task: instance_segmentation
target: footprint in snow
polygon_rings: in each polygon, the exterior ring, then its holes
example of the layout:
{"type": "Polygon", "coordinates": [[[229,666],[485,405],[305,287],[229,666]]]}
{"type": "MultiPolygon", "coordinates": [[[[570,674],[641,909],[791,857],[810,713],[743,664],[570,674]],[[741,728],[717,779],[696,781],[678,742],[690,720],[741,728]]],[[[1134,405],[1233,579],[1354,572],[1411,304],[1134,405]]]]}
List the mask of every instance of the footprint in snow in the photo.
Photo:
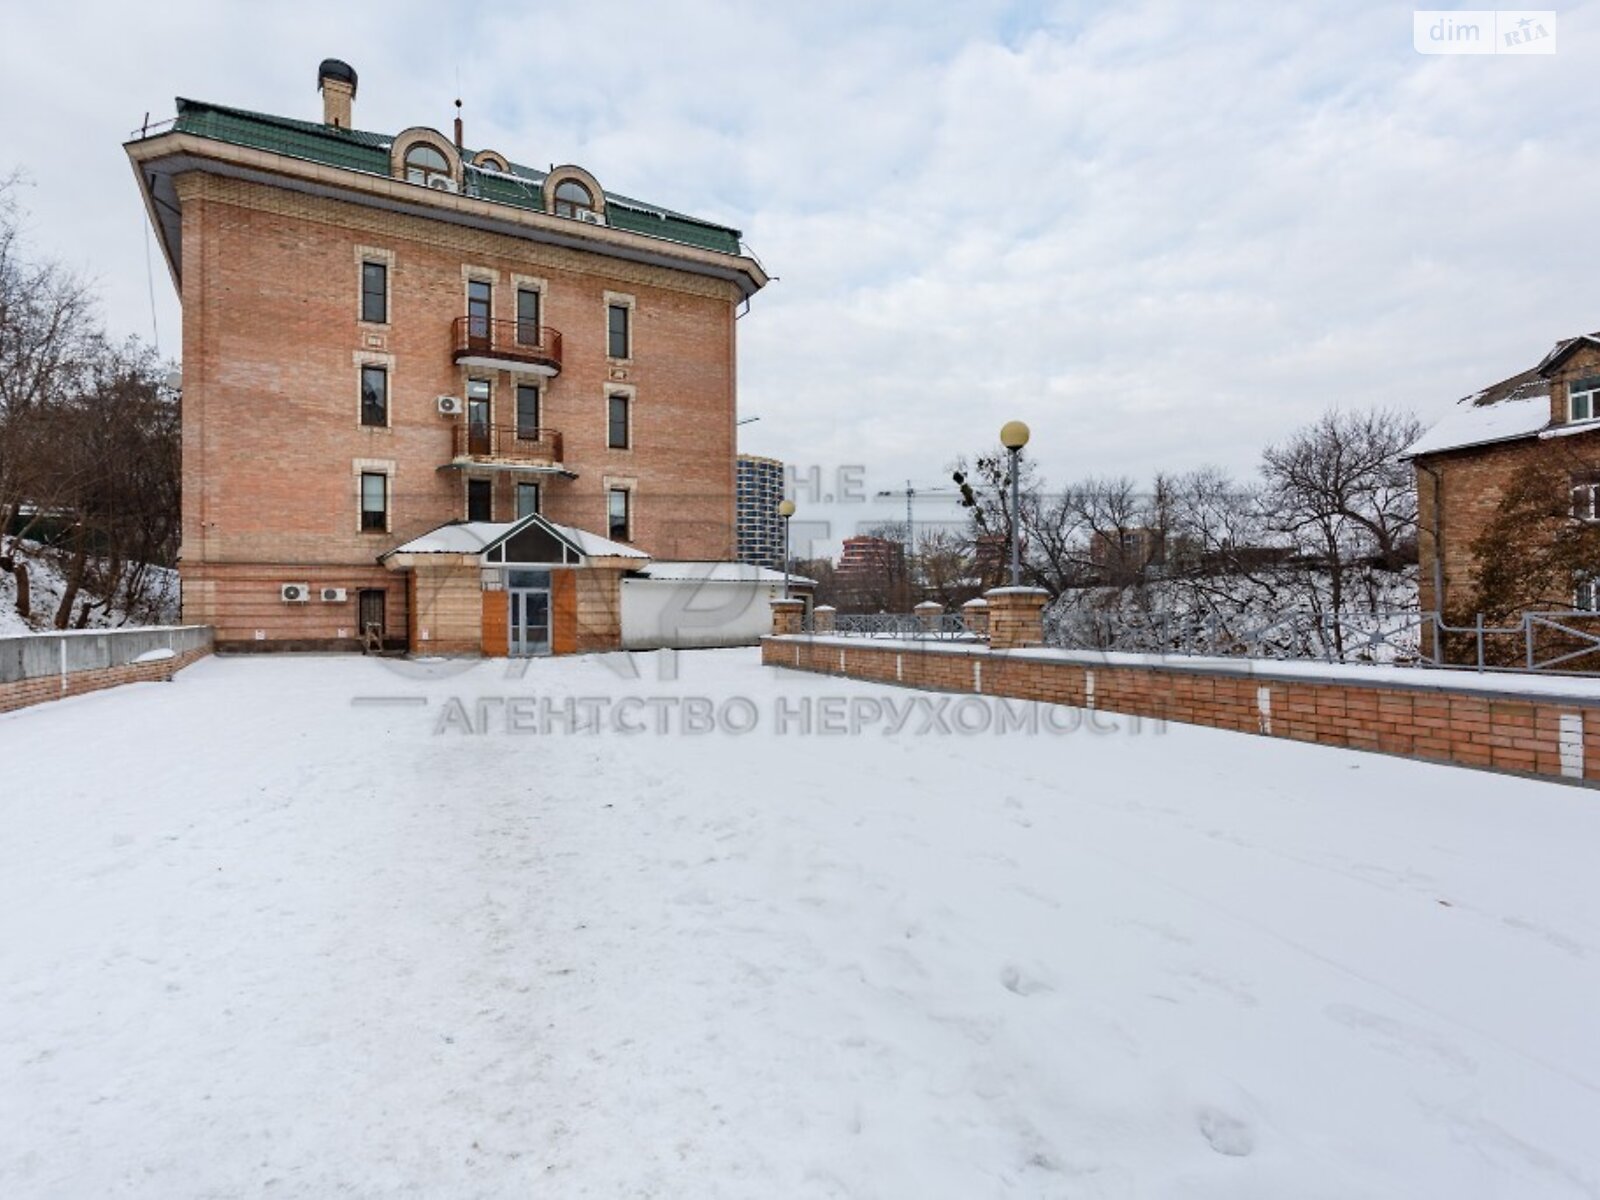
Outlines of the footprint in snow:
{"type": "Polygon", "coordinates": [[[1000,973],[1000,981],[1007,990],[1019,996],[1028,996],[1053,990],[1049,984],[1042,980],[1025,972],[1014,964],[1007,964],[1000,973]]]}
{"type": "Polygon", "coordinates": [[[1237,1157],[1249,1156],[1255,1145],[1253,1131],[1247,1123],[1221,1110],[1212,1108],[1201,1108],[1197,1114],[1197,1127],[1213,1150],[1222,1155],[1237,1157]]]}

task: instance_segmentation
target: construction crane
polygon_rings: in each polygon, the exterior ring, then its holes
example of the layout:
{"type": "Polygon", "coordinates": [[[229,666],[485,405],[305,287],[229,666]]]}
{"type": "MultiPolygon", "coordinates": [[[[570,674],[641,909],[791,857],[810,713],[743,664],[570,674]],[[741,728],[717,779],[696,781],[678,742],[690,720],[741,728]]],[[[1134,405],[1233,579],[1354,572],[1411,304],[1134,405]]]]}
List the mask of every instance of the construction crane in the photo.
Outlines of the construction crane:
{"type": "Polygon", "coordinates": [[[907,480],[904,489],[880,490],[875,494],[879,498],[904,497],[906,508],[906,549],[908,568],[913,559],[915,546],[913,516],[913,501],[916,496],[923,495],[951,494],[955,489],[943,486],[917,486],[911,480],[907,480]]]}

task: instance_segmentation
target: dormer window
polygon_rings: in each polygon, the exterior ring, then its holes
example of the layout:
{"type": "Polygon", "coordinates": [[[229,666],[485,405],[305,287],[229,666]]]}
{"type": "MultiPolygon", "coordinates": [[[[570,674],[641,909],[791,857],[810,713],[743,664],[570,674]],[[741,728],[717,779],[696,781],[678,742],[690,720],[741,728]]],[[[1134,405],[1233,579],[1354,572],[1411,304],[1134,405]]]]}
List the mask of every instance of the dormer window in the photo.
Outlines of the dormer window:
{"type": "Polygon", "coordinates": [[[579,217],[580,212],[588,213],[593,211],[593,198],[587,187],[575,180],[568,179],[560,183],[555,190],[555,203],[554,210],[556,215],[569,218],[579,217]]]}
{"type": "Polygon", "coordinates": [[[1600,376],[1571,381],[1568,391],[1569,402],[1568,407],[1570,421],[1585,421],[1600,417],[1600,376]]]}
{"type": "Polygon", "coordinates": [[[425,143],[418,143],[407,150],[404,159],[405,177],[408,182],[425,186],[448,186],[452,179],[450,164],[442,153],[432,146],[425,143]],[[444,184],[437,183],[442,179],[444,184]]]}

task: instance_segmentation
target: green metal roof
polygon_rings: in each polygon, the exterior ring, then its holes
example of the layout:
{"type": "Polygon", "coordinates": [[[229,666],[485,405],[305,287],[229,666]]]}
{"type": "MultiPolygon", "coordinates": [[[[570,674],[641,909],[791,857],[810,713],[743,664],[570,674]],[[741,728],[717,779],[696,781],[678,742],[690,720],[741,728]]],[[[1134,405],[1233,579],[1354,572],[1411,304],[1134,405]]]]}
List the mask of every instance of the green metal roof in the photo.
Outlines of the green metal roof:
{"type": "MultiPolygon", "coordinates": [[[[339,128],[312,122],[257,113],[179,98],[175,131],[335,167],[388,177],[392,136],[339,128]]],[[[607,226],[734,256],[741,252],[739,231],[608,192],[605,196],[607,226]]],[[[465,169],[465,195],[526,210],[544,212],[542,185],[546,172],[512,163],[510,175],[469,165],[465,169]]]]}

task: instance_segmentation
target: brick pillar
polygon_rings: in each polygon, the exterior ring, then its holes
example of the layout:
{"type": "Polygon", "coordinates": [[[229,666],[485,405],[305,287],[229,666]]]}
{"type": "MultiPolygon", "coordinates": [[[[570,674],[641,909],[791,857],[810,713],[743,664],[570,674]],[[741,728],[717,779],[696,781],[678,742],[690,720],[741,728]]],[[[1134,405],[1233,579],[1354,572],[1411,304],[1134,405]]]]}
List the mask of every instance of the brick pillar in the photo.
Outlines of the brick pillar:
{"type": "Polygon", "coordinates": [[[987,637],[989,632],[989,602],[978,596],[962,604],[962,617],[969,632],[978,636],[987,637]]]}
{"type": "Polygon", "coordinates": [[[835,623],[836,607],[829,605],[817,606],[813,611],[813,631],[817,634],[832,634],[835,630],[835,623]]]}
{"type": "Polygon", "coordinates": [[[776,598],[769,601],[772,611],[773,635],[780,636],[801,634],[802,629],[805,600],[798,598],[776,598]]]}
{"type": "Polygon", "coordinates": [[[1025,587],[1004,587],[989,590],[984,597],[988,600],[990,645],[995,651],[1044,644],[1042,612],[1049,595],[1044,589],[1025,587]]]}
{"type": "Polygon", "coordinates": [[[943,606],[935,601],[929,600],[918,604],[914,607],[913,611],[921,626],[923,631],[930,634],[938,631],[940,621],[944,613],[943,606]]]}

